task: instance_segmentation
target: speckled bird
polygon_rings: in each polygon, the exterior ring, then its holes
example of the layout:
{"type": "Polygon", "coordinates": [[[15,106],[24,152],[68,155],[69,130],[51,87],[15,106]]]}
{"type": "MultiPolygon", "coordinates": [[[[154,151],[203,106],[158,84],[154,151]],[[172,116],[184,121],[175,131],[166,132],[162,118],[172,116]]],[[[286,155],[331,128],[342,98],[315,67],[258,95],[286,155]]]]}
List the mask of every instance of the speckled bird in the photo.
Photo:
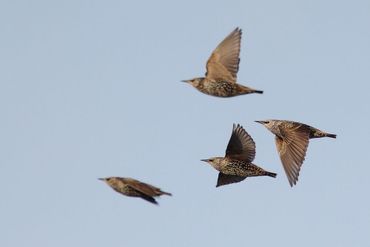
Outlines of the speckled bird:
{"type": "Polygon", "coordinates": [[[212,166],[219,171],[218,179],[216,187],[233,183],[239,182],[243,180],[248,177],[259,176],[265,176],[276,177],[277,173],[268,172],[263,169],[252,163],[255,157],[255,144],[253,140],[249,134],[244,130],[242,126],[233,124],[232,134],[227,147],[225,157],[215,157],[201,160],[208,163],[212,166]]]}
{"type": "Polygon", "coordinates": [[[237,83],[237,73],[239,69],[239,64],[240,60],[239,56],[242,31],[238,28],[237,28],[229,34],[217,47],[213,52],[207,62],[206,68],[207,70],[205,77],[194,78],[189,80],[182,80],[190,84],[201,92],[210,95],[220,97],[230,97],[247,94],[256,93],[262,94],[264,91],[257,90],[241,85],[237,83]]]}
{"type": "Polygon", "coordinates": [[[154,204],[158,204],[154,197],[163,195],[167,195],[171,196],[171,193],[165,192],[160,189],[156,187],[139,181],[131,178],[115,177],[109,177],[105,178],[98,178],[105,182],[113,189],[117,192],[130,197],[139,197],[145,200],[154,204]]]}
{"type": "Polygon", "coordinates": [[[291,187],[297,183],[301,167],[305,158],[309,142],[309,139],[316,138],[328,137],[332,138],[336,138],[336,135],[334,134],[327,133],[311,126],[301,123],[292,121],[280,120],[267,120],[263,121],[255,121],[263,125],[275,135],[275,140],[277,149],[286,174],[291,187]]]}

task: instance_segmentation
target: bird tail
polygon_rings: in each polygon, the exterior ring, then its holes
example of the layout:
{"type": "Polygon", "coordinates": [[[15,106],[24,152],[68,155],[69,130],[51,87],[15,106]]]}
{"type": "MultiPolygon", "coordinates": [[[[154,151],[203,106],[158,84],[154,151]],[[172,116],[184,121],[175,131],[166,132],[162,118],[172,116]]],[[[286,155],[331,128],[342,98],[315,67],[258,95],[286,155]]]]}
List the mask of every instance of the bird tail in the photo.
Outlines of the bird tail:
{"type": "Polygon", "coordinates": [[[263,94],[263,91],[259,90],[253,90],[253,93],[263,94]]]}
{"type": "Polygon", "coordinates": [[[266,170],[265,175],[268,176],[275,178],[277,175],[278,174],[271,172],[267,172],[266,170]]]}
{"type": "Polygon", "coordinates": [[[161,193],[165,195],[172,196],[172,194],[168,192],[161,191],[161,193]]]}
{"type": "Polygon", "coordinates": [[[242,85],[238,84],[239,88],[240,91],[241,89],[242,94],[247,94],[254,93],[263,94],[263,91],[262,90],[258,90],[242,85]]]}
{"type": "Polygon", "coordinates": [[[332,138],[336,138],[337,135],[335,134],[325,133],[325,136],[328,137],[332,138]]]}
{"type": "Polygon", "coordinates": [[[310,133],[310,138],[320,138],[325,137],[336,138],[337,135],[335,134],[327,133],[323,131],[316,129],[314,129],[312,136],[310,133]]]}

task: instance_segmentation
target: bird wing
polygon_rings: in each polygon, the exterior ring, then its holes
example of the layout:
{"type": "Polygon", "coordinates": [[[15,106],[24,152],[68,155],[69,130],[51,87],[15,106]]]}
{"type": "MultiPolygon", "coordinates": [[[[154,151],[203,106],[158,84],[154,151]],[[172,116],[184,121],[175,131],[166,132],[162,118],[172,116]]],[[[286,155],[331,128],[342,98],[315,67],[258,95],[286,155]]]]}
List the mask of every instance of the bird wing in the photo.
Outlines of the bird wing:
{"type": "Polygon", "coordinates": [[[255,144],[253,140],[250,135],[246,132],[242,126],[234,124],[232,134],[227,147],[225,156],[228,157],[239,160],[243,160],[249,163],[250,163],[254,160],[255,156],[255,144]]]}
{"type": "Polygon", "coordinates": [[[208,59],[206,67],[207,71],[206,76],[208,79],[219,80],[225,80],[229,82],[236,82],[237,74],[239,67],[240,57],[239,59],[241,38],[242,33],[241,29],[237,28],[229,34],[216,48],[212,53],[209,59],[208,59]]]}
{"type": "Polygon", "coordinates": [[[298,180],[299,172],[305,158],[306,153],[309,141],[309,132],[300,125],[300,126],[290,129],[284,129],[280,128],[281,136],[283,137],[276,136],[275,139],[278,152],[286,174],[288,178],[290,185],[291,186],[295,185],[298,180]]]}
{"type": "Polygon", "coordinates": [[[154,197],[146,195],[143,193],[139,193],[141,194],[140,197],[145,200],[151,203],[158,205],[158,203],[155,199],[154,197]]]}
{"type": "Polygon", "coordinates": [[[233,183],[236,183],[244,180],[247,177],[243,177],[235,175],[230,175],[224,174],[220,172],[218,176],[217,184],[216,187],[217,187],[233,183]]]}
{"type": "Polygon", "coordinates": [[[124,182],[132,188],[148,196],[157,196],[163,194],[170,194],[171,193],[163,192],[158,188],[154,186],[150,185],[146,183],[141,182],[137,180],[129,178],[126,178],[124,182]]]}

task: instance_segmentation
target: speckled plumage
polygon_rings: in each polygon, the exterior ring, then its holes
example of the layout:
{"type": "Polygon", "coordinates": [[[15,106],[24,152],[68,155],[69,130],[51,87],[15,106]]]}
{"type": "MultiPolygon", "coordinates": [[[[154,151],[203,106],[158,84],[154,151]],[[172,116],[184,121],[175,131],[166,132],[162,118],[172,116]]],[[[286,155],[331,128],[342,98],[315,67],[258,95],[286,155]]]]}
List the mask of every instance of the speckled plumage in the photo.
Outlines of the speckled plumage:
{"type": "Polygon", "coordinates": [[[131,178],[115,177],[108,177],[106,178],[99,178],[99,180],[105,181],[109,186],[117,192],[130,197],[139,197],[154,204],[158,204],[154,197],[163,195],[167,195],[171,196],[171,193],[165,192],[160,189],[156,187],[139,181],[131,178]]]}
{"type": "Polygon", "coordinates": [[[336,138],[336,135],[334,134],[327,133],[311,126],[301,123],[292,121],[280,120],[267,120],[263,121],[255,121],[263,125],[275,135],[275,140],[277,149],[286,174],[289,182],[290,186],[292,186],[296,184],[298,180],[300,170],[305,158],[309,142],[309,139],[325,137],[336,138]]]}
{"type": "Polygon", "coordinates": [[[216,48],[211,55],[207,62],[207,71],[205,77],[194,78],[194,79],[183,81],[190,84],[201,92],[210,95],[220,97],[231,97],[245,94],[256,93],[264,93],[262,91],[247,87],[237,83],[237,74],[239,67],[239,62],[240,46],[242,31],[238,28],[237,28],[227,36],[216,48]]]}
{"type": "Polygon", "coordinates": [[[234,124],[232,134],[227,147],[225,157],[217,157],[201,160],[208,163],[213,167],[220,172],[218,178],[216,187],[220,186],[241,181],[248,177],[259,176],[265,176],[276,177],[276,174],[265,170],[252,163],[254,159],[255,155],[255,144],[253,140],[249,135],[243,128],[242,126],[234,124]]]}
{"type": "Polygon", "coordinates": [[[247,177],[256,176],[266,175],[266,171],[252,163],[249,163],[245,161],[241,160],[231,159],[226,157],[222,159],[222,163],[220,171],[225,174],[230,175],[235,175],[243,177],[247,177]]]}

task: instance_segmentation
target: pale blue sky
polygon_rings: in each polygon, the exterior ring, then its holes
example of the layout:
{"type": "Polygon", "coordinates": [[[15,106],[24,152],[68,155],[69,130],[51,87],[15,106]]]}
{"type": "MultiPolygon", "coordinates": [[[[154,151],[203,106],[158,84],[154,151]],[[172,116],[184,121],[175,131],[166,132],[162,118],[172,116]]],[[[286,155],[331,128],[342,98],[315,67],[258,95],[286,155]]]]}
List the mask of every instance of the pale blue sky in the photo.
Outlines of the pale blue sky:
{"type": "Polygon", "coordinates": [[[370,87],[370,1],[182,1],[19,1],[1,0],[0,5],[0,169],[2,176],[0,184],[0,246],[36,246],[40,247],[91,246],[304,246],[368,246],[370,242],[370,159],[369,155],[370,87]],[[265,91],[264,95],[252,95],[223,99],[206,96],[180,81],[205,74],[205,61],[220,41],[237,26],[243,29],[239,82],[265,91]],[[297,187],[290,188],[275,148],[273,135],[255,121],[270,118],[296,120],[339,135],[336,140],[327,138],[311,140],[297,187]],[[249,178],[238,184],[215,188],[218,173],[199,159],[223,155],[234,123],[241,123],[255,140],[257,147],[256,164],[279,175],[275,178],[249,178]],[[160,206],[154,206],[142,200],[120,196],[96,178],[107,176],[132,177],[158,186],[175,196],[159,198],[160,206]]]}

